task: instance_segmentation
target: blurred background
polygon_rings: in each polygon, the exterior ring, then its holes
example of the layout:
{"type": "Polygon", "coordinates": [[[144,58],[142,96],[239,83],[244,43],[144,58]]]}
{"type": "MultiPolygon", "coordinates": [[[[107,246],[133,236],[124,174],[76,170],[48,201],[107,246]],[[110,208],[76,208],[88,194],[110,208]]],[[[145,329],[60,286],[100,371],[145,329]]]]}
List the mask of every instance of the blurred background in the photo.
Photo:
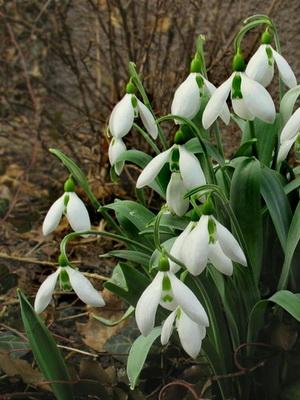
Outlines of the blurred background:
{"type": "MultiPolygon", "coordinates": [[[[28,295],[34,296],[40,283],[53,267],[58,253],[59,240],[69,229],[65,222],[55,234],[47,238],[42,237],[41,226],[45,214],[50,205],[62,192],[62,184],[68,174],[56,158],[47,152],[49,147],[59,148],[76,161],[86,172],[93,190],[100,201],[107,203],[118,197],[130,196],[133,192],[134,169],[128,166],[123,174],[121,182],[111,183],[107,158],[108,140],[106,134],[107,121],[114,105],[123,95],[128,75],[128,61],[134,61],[153,104],[156,115],[160,116],[169,112],[174,91],[187,74],[197,35],[203,33],[206,37],[205,50],[209,79],[217,86],[230,75],[233,39],[245,18],[254,14],[266,14],[274,20],[279,32],[283,52],[298,78],[300,77],[300,0],[255,0],[249,1],[225,0],[99,0],[0,0],[0,243],[0,273],[1,317],[6,318],[5,325],[20,329],[15,291],[16,286],[23,288],[28,295]]],[[[99,261],[98,255],[112,247],[110,242],[87,239],[79,243],[72,255],[88,269],[109,276],[112,265],[109,260],[99,261]]],[[[228,155],[232,154],[240,137],[235,126],[221,127],[228,155]]],[[[242,47],[247,60],[258,46],[261,30],[256,30],[247,35],[242,47]]],[[[126,137],[127,147],[149,150],[140,136],[134,132],[126,137]]],[[[75,340],[83,340],[86,345],[98,351],[78,328],[75,340]]],[[[101,224],[100,218],[91,211],[94,226],[101,224]]],[[[166,134],[171,139],[175,127],[167,125],[166,134]]],[[[0,381],[0,392],[3,384],[7,390],[5,379],[0,381]]],[[[277,83],[270,90],[276,95],[277,83]]],[[[2,333],[7,334],[7,329],[1,324],[2,333]]],[[[101,279],[96,282],[101,288],[101,279]]],[[[3,362],[0,358],[0,370],[3,362]]]]}

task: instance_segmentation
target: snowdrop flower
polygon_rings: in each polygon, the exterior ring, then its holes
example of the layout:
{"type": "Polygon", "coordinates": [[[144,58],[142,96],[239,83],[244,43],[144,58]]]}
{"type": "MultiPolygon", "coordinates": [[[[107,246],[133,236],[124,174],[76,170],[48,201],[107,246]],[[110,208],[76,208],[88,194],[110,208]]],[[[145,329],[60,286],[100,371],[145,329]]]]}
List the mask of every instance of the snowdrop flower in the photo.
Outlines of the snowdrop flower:
{"type": "Polygon", "coordinates": [[[280,162],[284,160],[287,156],[290,149],[297,139],[300,132],[300,109],[299,107],[289,119],[283,129],[280,136],[280,144],[277,161],[280,162]]]}
{"type": "Polygon", "coordinates": [[[167,188],[167,203],[172,211],[181,216],[188,210],[188,201],[182,197],[189,190],[195,187],[204,185],[206,182],[204,174],[199,161],[195,155],[187,150],[184,146],[175,144],[171,148],[161,153],[152,159],[143,170],[138,179],[136,185],[138,189],[150,184],[156,177],[166,163],[170,163],[170,165],[172,172],[171,178],[167,188]]]}
{"type": "Polygon", "coordinates": [[[262,43],[255,53],[250,59],[245,72],[251,78],[257,81],[265,87],[269,85],[273,79],[274,73],[274,61],[278,68],[280,77],[285,84],[290,88],[292,88],[297,85],[296,78],[290,66],[282,55],[281,55],[275,50],[274,50],[270,44],[272,39],[270,34],[267,30],[262,34],[261,43],[262,43]]]}
{"type": "Polygon", "coordinates": [[[74,191],[75,186],[73,181],[70,177],[65,183],[64,187],[65,193],[54,202],[50,208],[44,220],[42,228],[43,234],[47,235],[54,231],[58,226],[63,214],[65,214],[71,226],[74,231],[83,231],[91,229],[91,225],[89,215],[87,210],[84,204],[74,191]]]}
{"type": "Polygon", "coordinates": [[[158,135],[158,128],[156,124],[153,116],[149,109],[133,94],[135,89],[132,83],[128,83],[126,90],[127,92],[121,100],[117,103],[112,112],[109,121],[109,130],[111,134],[114,138],[120,139],[126,135],[131,129],[133,125],[135,116],[139,115],[147,131],[153,139],[156,139],[158,135]]]}
{"type": "Polygon", "coordinates": [[[123,141],[122,139],[114,138],[113,138],[110,143],[108,153],[109,160],[111,165],[114,169],[117,175],[120,175],[123,169],[124,165],[124,161],[120,162],[117,162],[118,157],[126,151],[126,146],[123,141]]]}
{"type": "Polygon", "coordinates": [[[203,114],[202,121],[204,128],[207,129],[210,127],[220,114],[224,106],[229,95],[231,96],[231,101],[234,112],[241,118],[248,120],[254,120],[254,118],[258,118],[268,123],[273,123],[276,115],[275,107],[272,99],[270,95],[264,87],[259,83],[251,78],[243,71],[243,67],[237,69],[220,87],[218,87],[215,91],[208,102],[203,114]]]}
{"type": "Polygon", "coordinates": [[[177,307],[167,318],[164,322],[162,326],[161,337],[161,344],[165,345],[168,343],[172,333],[174,322],[176,326],[181,344],[183,348],[188,355],[194,359],[197,357],[201,349],[202,341],[206,334],[206,326],[195,322],[180,308],[182,307],[177,307]]]}
{"type": "MultiPolygon", "coordinates": [[[[246,266],[247,264],[246,258],[242,250],[237,241],[227,228],[220,223],[213,217],[209,215],[202,215],[198,222],[190,222],[182,233],[176,239],[170,251],[171,255],[183,263],[191,274],[197,276],[204,270],[209,261],[217,270],[226,275],[232,275],[233,271],[233,267],[232,260],[246,266]]],[[[181,268],[174,262],[170,262],[170,270],[175,273],[181,268]]]]}
{"type": "Polygon", "coordinates": [[[180,280],[171,272],[167,271],[159,271],[150,285],[145,290],[142,294],[136,306],[135,315],[137,325],[142,335],[146,336],[154,329],[156,312],[159,304],[160,304],[165,308],[172,311],[178,306],[180,306],[183,312],[195,323],[205,327],[209,326],[209,323],[207,315],[202,305],[192,291],[180,280]]]}
{"type": "Polygon", "coordinates": [[[76,270],[68,266],[59,266],[59,268],[53,273],[47,277],[40,287],[36,295],[34,304],[34,308],[37,313],[41,313],[47,307],[51,300],[59,277],[61,275],[67,274],[70,284],[74,291],[80,299],[85,303],[94,307],[103,307],[105,303],[100,293],[95,289],[87,278],[83,274],[76,270]]]}
{"type": "MultiPolygon", "coordinates": [[[[180,85],[176,90],[174,96],[171,107],[171,113],[188,119],[192,119],[196,116],[200,109],[201,101],[201,96],[204,94],[212,95],[217,88],[211,83],[199,72],[191,72],[185,80],[180,85]]],[[[220,116],[224,122],[224,123],[228,124],[230,119],[230,113],[228,108],[225,103],[224,106],[220,113],[220,116]]],[[[181,121],[175,120],[175,124],[181,124],[181,121]]]]}

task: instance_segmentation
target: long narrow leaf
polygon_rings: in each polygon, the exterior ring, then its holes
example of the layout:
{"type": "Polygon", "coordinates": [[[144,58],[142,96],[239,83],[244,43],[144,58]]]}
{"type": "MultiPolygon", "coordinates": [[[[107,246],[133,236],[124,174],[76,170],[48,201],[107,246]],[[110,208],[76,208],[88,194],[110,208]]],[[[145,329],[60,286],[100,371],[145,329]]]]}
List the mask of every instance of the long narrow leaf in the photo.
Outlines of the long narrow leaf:
{"type": "Polygon", "coordinates": [[[21,308],[21,315],[25,331],[31,347],[34,356],[39,368],[43,374],[46,380],[61,382],[59,383],[52,383],[51,386],[55,395],[58,400],[70,400],[74,399],[72,387],[70,383],[70,377],[65,363],[61,353],[58,348],[54,340],[46,326],[35,312],[24,294],[20,291],[18,291],[18,295],[21,308]]]}

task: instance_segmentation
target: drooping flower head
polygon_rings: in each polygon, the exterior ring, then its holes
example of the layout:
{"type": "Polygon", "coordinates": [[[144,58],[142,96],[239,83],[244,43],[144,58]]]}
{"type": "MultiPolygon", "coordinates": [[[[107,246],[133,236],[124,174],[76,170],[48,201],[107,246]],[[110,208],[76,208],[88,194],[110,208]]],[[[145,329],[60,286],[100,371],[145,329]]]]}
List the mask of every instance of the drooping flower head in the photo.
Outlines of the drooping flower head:
{"type": "Polygon", "coordinates": [[[298,108],[292,115],[288,120],[281,133],[280,138],[280,143],[278,155],[277,162],[281,162],[282,161],[287,157],[288,153],[293,145],[296,141],[300,133],[300,108],[298,108]]]}
{"type": "Polygon", "coordinates": [[[266,87],[270,84],[274,76],[274,64],[276,64],[281,78],[284,83],[290,88],[296,87],[297,83],[296,78],[290,66],[283,56],[276,51],[271,45],[272,37],[268,29],[262,34],[261,41],[261,45],[254,54],[249,61],[245,71],[248,76],[262,85],[266,87]]]}
{"type": "Polygon", "coordinates": [[[36,295],[34,306],[36,312],[41,313],[47,307],[51,300],[58,280],[59,279],[62,290],[71,287],[80,299],[83,302],[94,307],[103,307],[105,303],[100,293],[95,289],[87,278],[81,273],[68,265],[60,255],[59,260],[59,266],[56,271],[47,277],[40,287],[36,295]]]}
{"type": "MultiPolygon", "coordinates": [[[[189,119],[193,119],[200,110],[201,102],[201,96],[206,95],[211,96],[216,89],[215,86],[206,79],[201,72],[202,68],[200,58],[196,55],[192,61],[190,69],[190,73],[188,76],[180,85],[176,90],[174,95],[171,107],[171,114],[189,119]]],[[[230,111],[225,103],[224,106],[220,113],[220,116],[227,125],[230,119],[230,111]]],[[[175,123],[180,124],[183,122],[175,120],[175,123]]]]}
{"type": "Polygon", "coordinates": [[[276,115],[275,107],[272,98],[265,88],[259,83],[251,78],[244,72],[245,64],[242,56],[239,51],[234,57],[233,66],[234,71],[230,77],[215,91],[208,102],[206,107],[203,113],[202,122],[205,129],[210,127],[220,114],[229,95],[230,95],[233,109],[238,116],[246,120],[254,120],[254,118],[258,118],[268,123],[273,123],[275,119],[276,115]]]}
{"type": "MultiPolygon", "coordinates": [[[[232,275],[233,271],[233,266],[232,261],[240,263],[242,265],[247,265],[246,257],[237,241],[228,229],[219,222],[211,215],[211,211],[203,214],[197,222],[193,221],[189,223],[185,229],[176,239],[170,251],[170,254],[185,265],[187,269],[191,274],[196,276],[202,273],[209,262],[222,273],[226,275],[232,275]]],[[[171,261],[170,266],[171,271],[175,273],[181,268],[175,262],[171,261]]],[[[209,209],[205,203],[201,209],[209,209]]]]}
{"type": "Polygon", "coordinates": [[[91,230],[91,225],[89,215],[87,210],[84,204],[74,191],[75,187],[73,179],[69,178],[65,183],[64,187],[65,193],[58,199],[53,203],[45,217],[42,228],[43,234],[47,235],[54,231],[58,226],[63,214],[65,214],[73,230],[77,232],[82,231],[91,230]]]}
{"type": "Polygon", "coordinates": [[[166,199],[170,210],[180,216],[184,215],[189,206],[189,201],[184,198],[184,194],[191,189],[205,184],[206,180],[199,161],[195,155],[186,149],[184,145],[174,144],[171,148],[161,153],[152,159],[143,170],[138,179],[136,185],[138,189],[150,184],[156,177],[166,163],[169,163],[172,174],[167,188],[166,199]]]}

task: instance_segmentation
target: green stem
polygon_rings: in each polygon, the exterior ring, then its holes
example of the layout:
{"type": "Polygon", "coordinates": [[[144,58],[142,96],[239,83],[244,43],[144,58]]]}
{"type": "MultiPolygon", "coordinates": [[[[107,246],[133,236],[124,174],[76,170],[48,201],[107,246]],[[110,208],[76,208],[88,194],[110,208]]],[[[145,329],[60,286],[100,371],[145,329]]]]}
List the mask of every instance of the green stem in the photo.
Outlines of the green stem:
{"type": "MultiPolygon", "coordinates": [[[[256,139],[255,132],[254,121],[250,120],[248,121],[249,125],[250,137],[252,139],[256,139]]],[[[253,152],[254,157],[258,158],[258,154],[256,142],[253,142],[252,146],[253,152]]]]}
{"type": "Polygon", "coordinates": [[[213,125],[213,130],[215,137],[217,145],[218,150],[224,161],[225,159],[224,150],[222,140],[220,131],[218,122],[216,120],[215,123],[213,125]]]}
{"type": "Polygon", "coordinates": [[[160,154],[160,150],[159,149],[155,143],[146,131],[143,130],[140,126],[135,123],[133,125],[134,128],[138,130],[138,131],[152,148],[155,152],[156,154],[160,154]]]}
{"type": "Polygon", "coordinates": [[[121,241],[138,247],[142,249],[146,252],[150,254],[152,253],[150,249],[146,246],[136,241],[123,236],[103,231],[98,231],[88,230],[90,231],[74,232],[73,232],[69,234],[64,237],[60,244],[60,249],[61,253],[66,259],[69,264],[69,261],[66,252],[67,245],[69,241],[81,236],[88,235],[93,235],[106,237],[110,238],[114,240],[121,241]]]}

